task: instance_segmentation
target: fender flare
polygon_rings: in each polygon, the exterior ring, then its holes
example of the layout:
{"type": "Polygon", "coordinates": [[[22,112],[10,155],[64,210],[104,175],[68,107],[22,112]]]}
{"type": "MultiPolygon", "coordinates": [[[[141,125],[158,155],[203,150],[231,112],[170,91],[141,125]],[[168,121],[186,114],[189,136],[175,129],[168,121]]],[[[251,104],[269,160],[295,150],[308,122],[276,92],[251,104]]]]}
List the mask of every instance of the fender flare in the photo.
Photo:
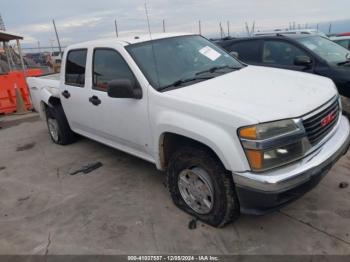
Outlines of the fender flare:
{"type": "Polygon", "coordinates": [[[249,166],[245,156],[243,149],[240,145],[240,143],[234,134],[234,130],[228,132],[219,126],[201,119],[199,119],[183,114],[175,118],[176,113],[171,116],[167,113],[167,117],[161,117],[163,121],[158,121],[163,123],[157,124],[155,135],[154,155],[155,157],[157,168],[164,170],[162,155],[163,153],[161,150],[165,133],[169,133],[182,136],[201,143],[210,148],[217,156],[228,171],[245,171],[249,166]],[[177,122],[177,125],[172,124],[177,122]]]}
{"type": "Polygon", "coordinates": [[[52,90],[52,88],[42,88],[40,91],[41,102],[40,103],[40,113],[39,111],[40,116],[42,119],[46,119],[46,114],[45,110],[46,106],[53,106],[51,102],[49,101],[53,98],[59,100],[60,100],[59,96],[58,95],[53,93],[52,90]]]}

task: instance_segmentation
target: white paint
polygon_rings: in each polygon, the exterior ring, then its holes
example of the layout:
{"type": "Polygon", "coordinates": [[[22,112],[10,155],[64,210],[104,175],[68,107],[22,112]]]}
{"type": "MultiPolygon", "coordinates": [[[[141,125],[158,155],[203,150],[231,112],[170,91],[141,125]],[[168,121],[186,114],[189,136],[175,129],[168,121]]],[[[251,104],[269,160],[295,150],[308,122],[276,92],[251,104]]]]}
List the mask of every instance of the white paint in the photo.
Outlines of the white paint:
{"type": "MultiPolygon", "coordinates": [[[[55,81],[56,94],[46,87],[52,86],[51,80],[43,79],[36,83],[32,78],[28,78],[31,93],[35,98],[34,106],[37,107],[37,101],[45,101],[49,100],[43,92],[41,99],[32,88],[35,83],[39,89],[49,90],[55,96],[68,88],[72,98],[66,99],[61,96],[61,100],[70,125],[74,131],[85,136],[155,163],[160,169],[159,146],[160,139],[164,133],[169,132],[185,136],[201,142],[210,147],[220,158],[227,170],[239,172],[249,170],[249,166],[237,135],[237,129],[241,127],[262,122],[298,117],[316,109],[338,93],[332,81],[326,78],[310,74],[284,70],[252,66],[205,81],[166,92],[160,93],[150,86],[148,82],[136,64],[124,48],[127,44],[124,40],[113,39],[108,41],[95,41],[78,44],[68,47],[63,58],[61,73],[65,71],[65,59],[68,50],[80,48],[88,48],[85,88],[71,87],[64,84],[64,73],[62,73],[60,84],[55,81]],[[92,52],[94,47],[108,47],[119,51],[129,65],[140,84],[143,94],[142,100],[109,98],[106,93],[91,89],[91,76],[92,52]],[[92,105],[88,100],[92,95],[98,96],[102,102],[99,106],[92,105]]],[[[204,50],[208,58],[215,59],[215,52],[204,50]]],[[[156,35],[155,38],[178,36],[175,34],[156,35]]],[[[147,36],[140,36],[135,42],[147,41],[147,36]]]]}

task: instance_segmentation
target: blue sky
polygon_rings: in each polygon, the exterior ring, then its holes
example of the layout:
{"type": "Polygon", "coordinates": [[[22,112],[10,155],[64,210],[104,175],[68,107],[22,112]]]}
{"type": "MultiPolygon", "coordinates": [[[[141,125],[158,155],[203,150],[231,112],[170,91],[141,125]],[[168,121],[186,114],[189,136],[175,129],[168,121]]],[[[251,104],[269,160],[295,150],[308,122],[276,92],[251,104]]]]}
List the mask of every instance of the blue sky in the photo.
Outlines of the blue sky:
{"type": "MultiPolygon", "coordinates": [[[[202,34],[209,36],[219,36],[219,22],[222,21],[226,28],[226,21],[230,21],[231,32],[244,32],[244,23],[248,22],[251,26],[255,20],[257,30],[261,30],[288,27],[289,23],[294,21],[298,24],[309,25],[324,22],[322,29],[326,30],[329,21],[350,19],[350,0],[295,0],[291,1],[283,0],[204,0],[147,0],[150,16],[152,32],[160,32],[162,28],[162,20],[165,19],[167,31],[181,31],[198,32],[198,20],[202,20],[202,34]]],[[[55,0],[0,0],[0,11],[8,30],[25,35],[24,46],[36,46],[39,40],[42,47],[50,45],[50,41],[55,45],[55,37],[51,20],[55,19],[63,45],[88,40],[104,37],[114,37],[114,19],[117,18],[120,31],[120,35],[138,34],[147,31],[146,17],[144,10],[144,0],[55,0]]]]}

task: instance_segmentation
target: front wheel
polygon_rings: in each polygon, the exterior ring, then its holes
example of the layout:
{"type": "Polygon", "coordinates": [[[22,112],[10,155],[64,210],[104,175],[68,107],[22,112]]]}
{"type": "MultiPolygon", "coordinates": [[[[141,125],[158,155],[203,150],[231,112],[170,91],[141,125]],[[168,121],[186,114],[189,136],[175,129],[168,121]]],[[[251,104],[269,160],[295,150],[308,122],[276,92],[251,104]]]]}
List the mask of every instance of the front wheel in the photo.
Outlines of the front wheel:
{"type": "Polygon", "coordinates": [[[48,106],[46,108],[46,115],[47,125],[49,132],[51,138],[54,143],[62,145],[67,145],[73,143],[76,139],[76,134],[71,130],[69,125],[62,107],[59,103],[56,105],[52,107],[48,106]]]}
{"type": "Polygon", "coordinates": [[[204,148],[183,147],[179,149],[172,157],[169,164],[168,175],[168,182],[170,193],[175,204],[181,209],[206,223],[216,227],[222,227],[238,218],[240,212],[238,199],[236,195],[232,178],[226,171],[222,164],[212,152],[204,148]]]}

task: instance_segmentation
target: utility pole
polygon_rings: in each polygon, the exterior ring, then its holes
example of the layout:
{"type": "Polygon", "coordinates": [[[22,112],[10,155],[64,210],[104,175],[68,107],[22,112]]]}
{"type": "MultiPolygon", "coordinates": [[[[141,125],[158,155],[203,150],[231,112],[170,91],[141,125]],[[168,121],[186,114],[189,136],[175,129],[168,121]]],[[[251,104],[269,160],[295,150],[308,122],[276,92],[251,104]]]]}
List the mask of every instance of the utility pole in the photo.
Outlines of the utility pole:
{"type": "Polygon", "coordinates": [[[230,35],[230,23],[231,22],[227,21],[227,32],[228,38],[230,35]]]}
{"type": "Polygon", "coordinates": [[[330,23],[329,28],[329,32],[328,32],[330,36],[332,28],[332,23],[330,23]]]}
{"type": "Polygon", "coordinates": [[[202,35],[201,22],[201,21],[200,19],[198,23],[199,29],[199,35],[202,35]]]}
{"type": "Polygon", "coordinates": [[[119,37],[118,33],[118,29],[117,20],[115,19],[114,23],[115,25],[115,30],[117,39],[119,37]]]}
{"type": "Polygon", "coordinates": [[[220,21],[219,25],[220,29],[221,40],[222,39],[224,34],[223,31],[222,24],[220,21]]]}
{"type": "Polygon", "coordinates": [[[247,22],[245,22],[246,30],[248,36],[250,36],[250,34],[249,27],[247,22]]]}
{"type": "Polygon", "coordinates": [[[165,33],[166,32],[165,27],[165,20],[163,18],[163,33],[165,33]]]}
{"type": "Polygon", "coordinates": [[[0,13],[0,30],[5,31],[6,31],[5,23],[4,22],[0,13]]]}
{"type": "Polygon", "coordinates": [[[255,31],[255,22],[254,20],[251,32],[252,33],[256,32],[255,31]]]}
{"type": "Polygon", "coordinates": [[[52,20],[56,36],[59,49],[60,54],[61,58],[63,54],[62,53],[61,45],[60,42],[57,30],[56,25],[54,20],[52,20]]]}
{"type": "Polygon", "coordinates": [[[37,41],[38,49],[39,53],[41,53],[40,41],[39,40],[37,41]]]}

